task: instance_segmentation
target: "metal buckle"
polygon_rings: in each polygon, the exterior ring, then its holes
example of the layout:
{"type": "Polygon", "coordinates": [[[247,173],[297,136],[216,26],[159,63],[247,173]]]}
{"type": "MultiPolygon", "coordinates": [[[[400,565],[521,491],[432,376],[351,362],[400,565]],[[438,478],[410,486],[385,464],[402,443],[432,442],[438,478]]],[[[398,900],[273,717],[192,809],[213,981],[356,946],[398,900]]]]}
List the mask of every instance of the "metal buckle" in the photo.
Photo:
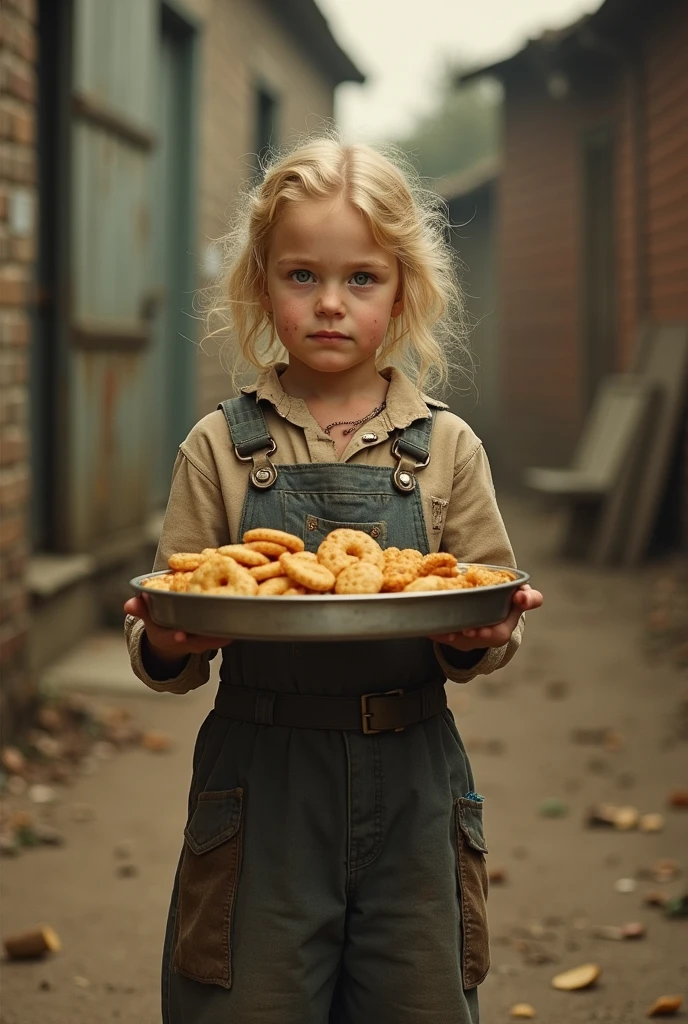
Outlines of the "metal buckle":
{"type": "Polygon", "coordinates": [[[397,689],[383,692],[373,693],[368,693],[361,696],[361,706],[362,728],[363,733],[367,735],[377,734],[385,731],[404,732],[404,726],[397,729],[372,729],[369,725],[369,721],[373,716],[373,712],[368,710],[368,701],[372,698],[390,696],[400,696],[404,694],[403,689],[397,689]]]}
{"type": "MultiPolygon", "coordinates": [[[[399,437],[394,440],[391,450],[393,456],[399,459],[403,458],[405,453],[399,454],[398,449],[399,444],[402,439],[403,438],[399,437]]],[[[415,462],[415,468],[425,468],[429,463],[431,459],[429,451],[426,460],[422,462],[415,462]]]]}
{"type": "Polygon", "coordinates": [[[236,444],[234,447],[235,454],[238,459],[243,462],[250,462],[254,460],[254,457],[258,452],[263,451],[266,456],[272,455],[277,449],[277,444],[270,436],[270,440],[272,447],[266,450],[264,449],[260,449],[248,456],[242,456],[239,454],[236,444]]]}

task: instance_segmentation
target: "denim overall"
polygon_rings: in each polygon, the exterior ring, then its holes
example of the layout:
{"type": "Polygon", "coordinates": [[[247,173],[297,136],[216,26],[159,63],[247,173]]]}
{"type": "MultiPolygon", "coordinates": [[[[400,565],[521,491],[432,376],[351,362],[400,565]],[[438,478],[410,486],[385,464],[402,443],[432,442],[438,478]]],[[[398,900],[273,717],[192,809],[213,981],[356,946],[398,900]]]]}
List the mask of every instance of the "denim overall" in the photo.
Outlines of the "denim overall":
{"type": "MultiPolygon", "coordinates": [[[[485,905],[487,886],[481,798],[477,797],[466,753],[449,710],[397,732],[293,728],[227,718],[213,710],[203,724],[196,743],[185,842],[173,890],[163,961],[163,1021],[175,1024],[478,1024],[477,988],[490,966],[485,905]]],[[[222,403],[237,456],[253,463],[239,531],[266,526],[299,535],[313,552],[328,532],[342,526],[365,530],[383,545],[429,550],[415,469],[428,463],[432,416],[415,421],[393,441],[398,468],[335,463],[274,466],[269,457],[275,449],[258,402],[253,394],[222,403]]],[[[300,643],[237,641],[223,649],[220,687],[253,687],[260,691],[351,697],[399,689],[408,690],[444,680],[429,639],[300,643]]]]}

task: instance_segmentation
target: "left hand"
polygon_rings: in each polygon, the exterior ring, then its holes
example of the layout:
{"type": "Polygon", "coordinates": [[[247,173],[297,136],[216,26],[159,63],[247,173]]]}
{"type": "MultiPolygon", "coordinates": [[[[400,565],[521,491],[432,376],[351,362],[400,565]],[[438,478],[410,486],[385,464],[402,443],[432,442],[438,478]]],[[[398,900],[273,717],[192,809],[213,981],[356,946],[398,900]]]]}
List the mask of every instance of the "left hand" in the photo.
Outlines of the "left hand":
{"type": "Polygon", "coordinates": [[[543,602],[543,595],[538,591],[533,589],[528,585],[524,585],[516,591],[513,597],[512,610],[506,619],[497,625],[475,629],[468,629],[460,632],[431,636],[433,641],[467,652],[472,650],[493,647],[501,647],[507,644],[520,619],[522,613],[539,608],[543,602]]]}

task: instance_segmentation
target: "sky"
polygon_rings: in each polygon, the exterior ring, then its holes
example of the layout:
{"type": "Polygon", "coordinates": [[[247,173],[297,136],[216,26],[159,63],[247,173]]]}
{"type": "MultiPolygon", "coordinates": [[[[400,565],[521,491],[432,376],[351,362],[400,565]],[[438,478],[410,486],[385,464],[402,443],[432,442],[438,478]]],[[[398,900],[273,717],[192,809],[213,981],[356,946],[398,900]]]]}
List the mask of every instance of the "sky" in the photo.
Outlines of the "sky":
{"type": "Polygon", "coordinates": [[[345,84],[338,88],[336,96],[336,115],[346,137],[364,140],[392,139],[402,135],[431,103],[434,83],[442,67],[453,59],[478,65],[509,55],[519,49],[528,38],[539,35],[544,29],[561,27],[598,8],[602,0],[428,0],[317,0],[337,40],[368,79],[364,86],[345,84]]]}

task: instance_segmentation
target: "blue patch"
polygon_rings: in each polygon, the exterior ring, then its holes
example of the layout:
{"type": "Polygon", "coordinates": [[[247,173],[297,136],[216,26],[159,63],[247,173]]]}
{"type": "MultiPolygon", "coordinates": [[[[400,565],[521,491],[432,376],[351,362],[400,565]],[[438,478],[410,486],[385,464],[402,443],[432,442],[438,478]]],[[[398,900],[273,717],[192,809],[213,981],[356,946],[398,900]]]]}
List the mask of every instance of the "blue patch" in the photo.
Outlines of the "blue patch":
{"type": "Polygon", "coordinates": [[[465,799],[472,800],[478,802],[484,802],[484,797],[476,792],[472,791],[465,794],[465,799]]]}

